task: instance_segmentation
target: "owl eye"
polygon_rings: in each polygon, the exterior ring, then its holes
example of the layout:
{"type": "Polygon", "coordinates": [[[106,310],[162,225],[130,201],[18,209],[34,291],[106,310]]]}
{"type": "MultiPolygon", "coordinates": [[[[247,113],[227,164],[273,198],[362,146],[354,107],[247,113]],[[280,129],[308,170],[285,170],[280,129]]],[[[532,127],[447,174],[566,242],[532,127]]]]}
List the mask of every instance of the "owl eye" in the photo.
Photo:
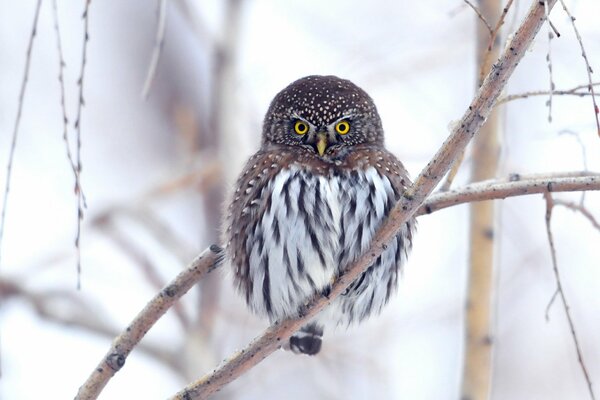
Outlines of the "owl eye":
{"type": "Polygon", "coordinates": [[[335,126],[335,131],[341,135],[344,135],[348,133],[350,129],[350,125],[348,121],[342,120],[344,121],[339,121],[335,126]]]}
{"type": "Polygon", "coordinates": [[[294,125],[294,129],[295,133],[299,135],[303,135],[307,133],[309,129],[309,127],[307,123],[303,121],[296,121],[294,125]]]}

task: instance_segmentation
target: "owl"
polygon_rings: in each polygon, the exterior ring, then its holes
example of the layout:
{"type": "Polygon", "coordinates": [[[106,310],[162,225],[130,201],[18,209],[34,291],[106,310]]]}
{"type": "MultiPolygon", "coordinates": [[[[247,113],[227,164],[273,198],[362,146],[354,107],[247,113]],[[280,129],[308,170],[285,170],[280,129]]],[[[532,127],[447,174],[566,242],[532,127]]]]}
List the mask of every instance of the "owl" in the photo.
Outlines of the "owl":
{"type": "MultiPolygon", "coordinates": [[[[274,321],[298,315],[304,305],[317,293],[327,294],[333,281],[368,248],[376,231],[410,183],[407,172],[400,161],[384,148],[384,135],[381,121],[373,101],[367,93],[350,81],[333,76],[308,76],[294,82],[277,94],[271,103],[263,122],[261,147],[248,161],[238,179],[231,197],[223,230],[226,262],[232,266],[235,285],[252,311],[274,321]]],[[[411,249],[415,220],[410,220],[369,268],[325,309],[291,337],[285,347],[296,353],[314,355],[320,351],[324,329],[354,324],[380,312],[396,289],[399,272],[411,249]]]]}

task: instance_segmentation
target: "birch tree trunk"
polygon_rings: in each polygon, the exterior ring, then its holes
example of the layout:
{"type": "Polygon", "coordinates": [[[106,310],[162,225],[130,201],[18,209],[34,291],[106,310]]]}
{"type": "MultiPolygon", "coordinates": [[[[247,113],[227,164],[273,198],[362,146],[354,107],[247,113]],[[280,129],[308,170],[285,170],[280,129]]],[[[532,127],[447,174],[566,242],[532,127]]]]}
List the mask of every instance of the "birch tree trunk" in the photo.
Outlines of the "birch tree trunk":
{"type": "MultiPolygon", "coordinates": [[[[492,287],[494,256],[494,201],[485,201],[470,204],[470,261],[466,304],[465,339],[465,355],[462,390],[462,400],[482,400],[488,398],[490,391],[492,348],[491,323],[492,287]]],[[[495,177],[499,155],[499,111],[495,109],[482,127],[479,135],[474,138],[472,148],[471,181],[481,181],[495,177]]],[[[490,30],[478,19],[476,32],[477,87],[482,84],[483,79],[499,56],[501,42],[498,34],[490,47],[490,30]]],[[[499,19],[502,11],[501,0],[478,0],[478,7],[482,15],[493,27],[499,19]]]]}

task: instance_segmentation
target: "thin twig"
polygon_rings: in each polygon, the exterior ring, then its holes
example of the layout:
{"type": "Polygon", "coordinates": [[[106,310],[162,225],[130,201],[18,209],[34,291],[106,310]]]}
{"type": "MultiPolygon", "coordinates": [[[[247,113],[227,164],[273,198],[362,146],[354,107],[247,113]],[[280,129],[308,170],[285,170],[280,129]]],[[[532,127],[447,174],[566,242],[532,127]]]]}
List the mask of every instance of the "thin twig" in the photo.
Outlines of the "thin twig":
{"type": "MultiPolygon", "coordinates": [[[[578,132],[576,132],[566,129],[559,131],[559,135],[567,134],[573,136],[577,141],[580,147],[583,166],[583,168],[585,171],[589,170],[588,166],[586,146],[584,144],[578,132]]],[[[580,198],[580,206],[583,207],[585,202],[586,192],[582,192],[580,198]]]]}
{"type": "Polygon", "coordinates": [[[110,378],[123,367],[128,356],[154,323],[184,294],[196,283],[207,274],[219,266],[222,258],[222,250],[216,246],[212,246],[198,257],[171,282],[154,297],[119,336],[114,340],[109,350],[79,390],[74,400],[83,400],[96,399],[110,378]]]}
{"type": "Polygon", "coordinates": [[[491,26],[487,20],[482,14],[478,7],[473,4],[468,0],[463,0],[468,6],[472,8],[478,17],[481,21],[486,27],[489,32],[490,36],[493,34],[493,30],[491,26]]]}
{"type": "Polygon", "coordinates": [[[582,54],[581,54],[585,62],[588,79],[588,89],[591,94],[593,104],[595,120],[596,122],[598,136],[600,136],[600,118],[599,120],[600,109],[597,104],[595,97],[594,86],[592,82],[592,76],[593,70],[589,63],[589,61],[584,47],[583,42],[578,29],[575,23],[575,17],[573,17],[566,6],[564,0],[560,0],[563,9],[568,16],[571,22],[574,31],[581,49],[582,54]]]}
{"type": "Polygon", "coordinates": [[[557,288],[556,289],[563,305],[573,340],[579,363],[587,384],[589,394],[591,399],[594,400],[595,396],[592,387],[592,383],[583,358],[583,354],[581,348],[576,332],[574,324],[563,288],[557,262],[556,251],[551,228],[551,220],[554,203],[550,192],[545,192],[544,197],[546,201],[546,213],[545,218],[546,230],[551,253],[552,265],[557,288]]]}
{"type": "Polygon", "coordinates": [[[7,165],[7,172],[3,198],[2,210],[0,220],[0,264],[1,266],[2,248],[8,198],[12,174],[12,168],[21,118],[29,74],[30,64],[34,40],[37,32],[37,27],[42,0],[38,0],[36,6],[34,15],[33,24],[29,39],[26,55],[24,71],[18,100],[17,114],[15,120],[9,154],[9,159],[7,165]]]}
{"type": "Polygon", "coordinates": [[[159,0],[159,6],[157,30],[155,39],[155,43],[145,82],[144,83],[142,91],[142,97],[147,100],[150,90],[156,74],[158,64],[164,43],[166,27],[166,14],[167,0],[159,0]]]}
{"type": "Polygon", "coordinates": [[[491,51],[499,31],[501,27],[504,23],[506,16],[512,5],[514,0],[509,0],[504,8],[502,13],[498,21],[491,34],[488,46],[488,51],[491,51]]]}
{"type": "MultiPolygon", "coordinates": [[[[522,99],[526,99],[530,97],[539,96],[546,96],[550,94],[550,92],[546,90],[541,90],[539,91],[533,91],[505,96],[499,99],[496,105],[498,105],[512,101],[522,99]]],[[[562,96],[567,95],[580,96],[578,97],[589,96],[594,96],[596,95],[589,92],[580,92],[580,90],[589,88],[590,87],[589,83],[584,85],[580,85],[570,89],[564,90],[554,90],[553,93],[554,96],[560,95],[562,96]]],[[[591,84],[591,86],[600,86],[600,82],[596,82],[591,84]]]]}
{"type": "Polygon", "coordinates": [[[548,122],[551,123],[552,121],[552,102],[555,86],[553,79],[553,72],[551,51],[552,41],[554,37],[553,28],[550,22],[549,15],[549,11],[547,6],[547,2],[548,1],[544,0],[545,16],[548,23],[547,33],[548,37],[548,50],[546,56],[546,61],[548,70],[549,82],[549,93],[547,102],[548,110],[548,122]]]}
{"type": "MultiPolygon", "coordinates": [[[[143,275],[151,286],[154,291],[160,290],[166,283],[160,275],[157,267],[153,261],[141,250],[129,236],[122,233],[118,228],[112,219],[108,218],[103,220],[99,225],[104,231],[108,238],[112,240],[114,244],[133,260],[136,266],[140,268],[143,275]]],[[[185,331],[190,325],[189,319],[182,304],[176,303],[173,307],[176,316],[185,331]]]]}
{"type": "Polygon", "coordinates": [[[89,41],[89,7],[92,0],[86,0],[83,16],[84,24],[84,33],[82,49],[82,57],[80,75],[77,83],[79,87],[77,114],[74,126],[76,130],[76,166],[77,176],[75,186],[75,192],[77,195],[77,229],[75,241],[77,264],[77,282],[76,286],[78,290],[81,288],[81,248],[80,243],[82,222],[84,215],[84,208],[86,208],[86,201],[81,186],[81,173],[82,169],[81,150],[81,126],[82,110],[85,103],[83,95],[85,70],[87,59],[87,45],[89,41]]]}
{"type": "Polygon", "coordinates": [[[59,60],[59,73],[58,77],[60,89],[60,100],[62,112],[63,126],[63,140],[65,144],[67,158],[74,175],[76,182],[79,178],[76,166],[71,152],[68,134],[68,120],[66,104],[66,98],[64,82],[64,70],[66,65],[64,60],[59,25],[57,4],[57,0],[52,0],[52,7],[54,24],[54,28],[56,36],[57,46],[57,52],[59,60]]]}
{"type": "Polygon", "coordinates": [[[600,223],[596,219],[592,213],[585,207],[582,204],[558,199],[553,199],[555,205],[559,205],[572,210],[573,211],[581,213],[592,225],[596,230],[600,231],[600,223]]]}
{"type": "MultiPolygon", "coordinates": [[[[120,333],[99,315],[98,307],[88,303],[85,299],[68,291],[50,290],[42,292],[25,289],[20,282],[0,278],[0,301],[5,301],[12,298],[19,299],[26,302],[31,306],[38,316],[50,322],[70,328],[74,328],[106,338],[112,339],[120,333]]],[[[165,349],[165,346],[141,343],[137,346],[139,351],[154,358],[160,363],[168,366],[175,372],[181,374],[180,356],[172,349],[165,349]]]]}

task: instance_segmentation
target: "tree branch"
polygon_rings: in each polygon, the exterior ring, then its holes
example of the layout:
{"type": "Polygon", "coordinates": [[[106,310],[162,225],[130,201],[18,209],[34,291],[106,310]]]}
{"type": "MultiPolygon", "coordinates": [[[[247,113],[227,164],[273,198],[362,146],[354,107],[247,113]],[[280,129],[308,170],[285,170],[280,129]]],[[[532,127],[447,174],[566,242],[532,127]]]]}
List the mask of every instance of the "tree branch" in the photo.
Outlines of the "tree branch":
{"type": "Polygon", "coordinates": [[[82,54],[80,71],[80,75],[77,82],[79,89],[78,98],[76,119],[74,123],[74,127],[76,131],[76,169],[75,192],[77,196],[77,229],[75,241],[77,264],[77,289],[81,289],[81,246],[80,246],[82,222],[86,205],[85,197],[81,187],[81,174],[82,170],[81,149],[82,144],[81,137],[81,131],[82,111],[85,103],[84,96],[84,80],[87,61],[87,47],[89,40],[89,13],[91,0],[86,0],[84,10],[82,17],[84,22],[84,32],[82,48],[82,54]]]}
{"type": "Polygon", "coordinates": [[[552,267],[556,283],[556,292],[552,297],[546,311],[546,316],[548,319],[548,311],[555,298],[559,296],[565,312],[570,331],[575,347],[578,360],[587,385],[589,395],[592,400],[596,400],[592,386],[592,382],[590,377],[584,360],[583,355],[576,331],[575,326],[566,297],[562,284],[561,276],[559,272],[555,246],[551,226],[551,221],[554,202],[549,191],[544,193],[544,197],[546,202],[546,210],[545,219],[546,231],[551,254],[552,267]]]}
{"type": "Polygon", "coordinates": [[[29,75],[30,63],[32,56],[33,45],[37,31],[37,27],[41,4],[41,0],[37,0],[32,27],[29,39],[26,55],[25,64],[18,101],[17,112],[13,129],[8,161],[6,169],[6,182],[4,188],[2,208],[0,219],[0,261],[1,263],[3,237],[8,199],[12,174],[12,168],[20,124],[21,117],[24,104],[25,96],[29,75]]]}
{"type": "Polygon", "coordinates": [[[158,21],[154,47],[142,91],[142,98],[147,99],[155,77],[162,50],[164,43],[166,27],[166,13],[167,0],[159,0],[158,21]]]}
{"type": "Polygon", "coordinates": [[[207,274],[215,269],[220,263],[222,259],[222,250],[217,246],[211,246],[198,257],[171,282],[154,297],[115,340],[109,350],[79,390],[75,400],[81,400],[96,399],[110,378],[123,367],[127,357],[132,350],[140,341],[155,322],[164,315],[171,306],[196,283],[207,274]]]}
{"type": "Polygon", "coordinates": [[[600,173],[572,172],[545,175],[520,175],[514,174],[504,180],[494,180],[474,183],[448,192],[441,192],[431,195],[418,211],[416,215],[426,215],[442,209],[461,204],[478,201],[498,199],[549,192],[565,192],[595,190],[600,190],[600,173]]]}

